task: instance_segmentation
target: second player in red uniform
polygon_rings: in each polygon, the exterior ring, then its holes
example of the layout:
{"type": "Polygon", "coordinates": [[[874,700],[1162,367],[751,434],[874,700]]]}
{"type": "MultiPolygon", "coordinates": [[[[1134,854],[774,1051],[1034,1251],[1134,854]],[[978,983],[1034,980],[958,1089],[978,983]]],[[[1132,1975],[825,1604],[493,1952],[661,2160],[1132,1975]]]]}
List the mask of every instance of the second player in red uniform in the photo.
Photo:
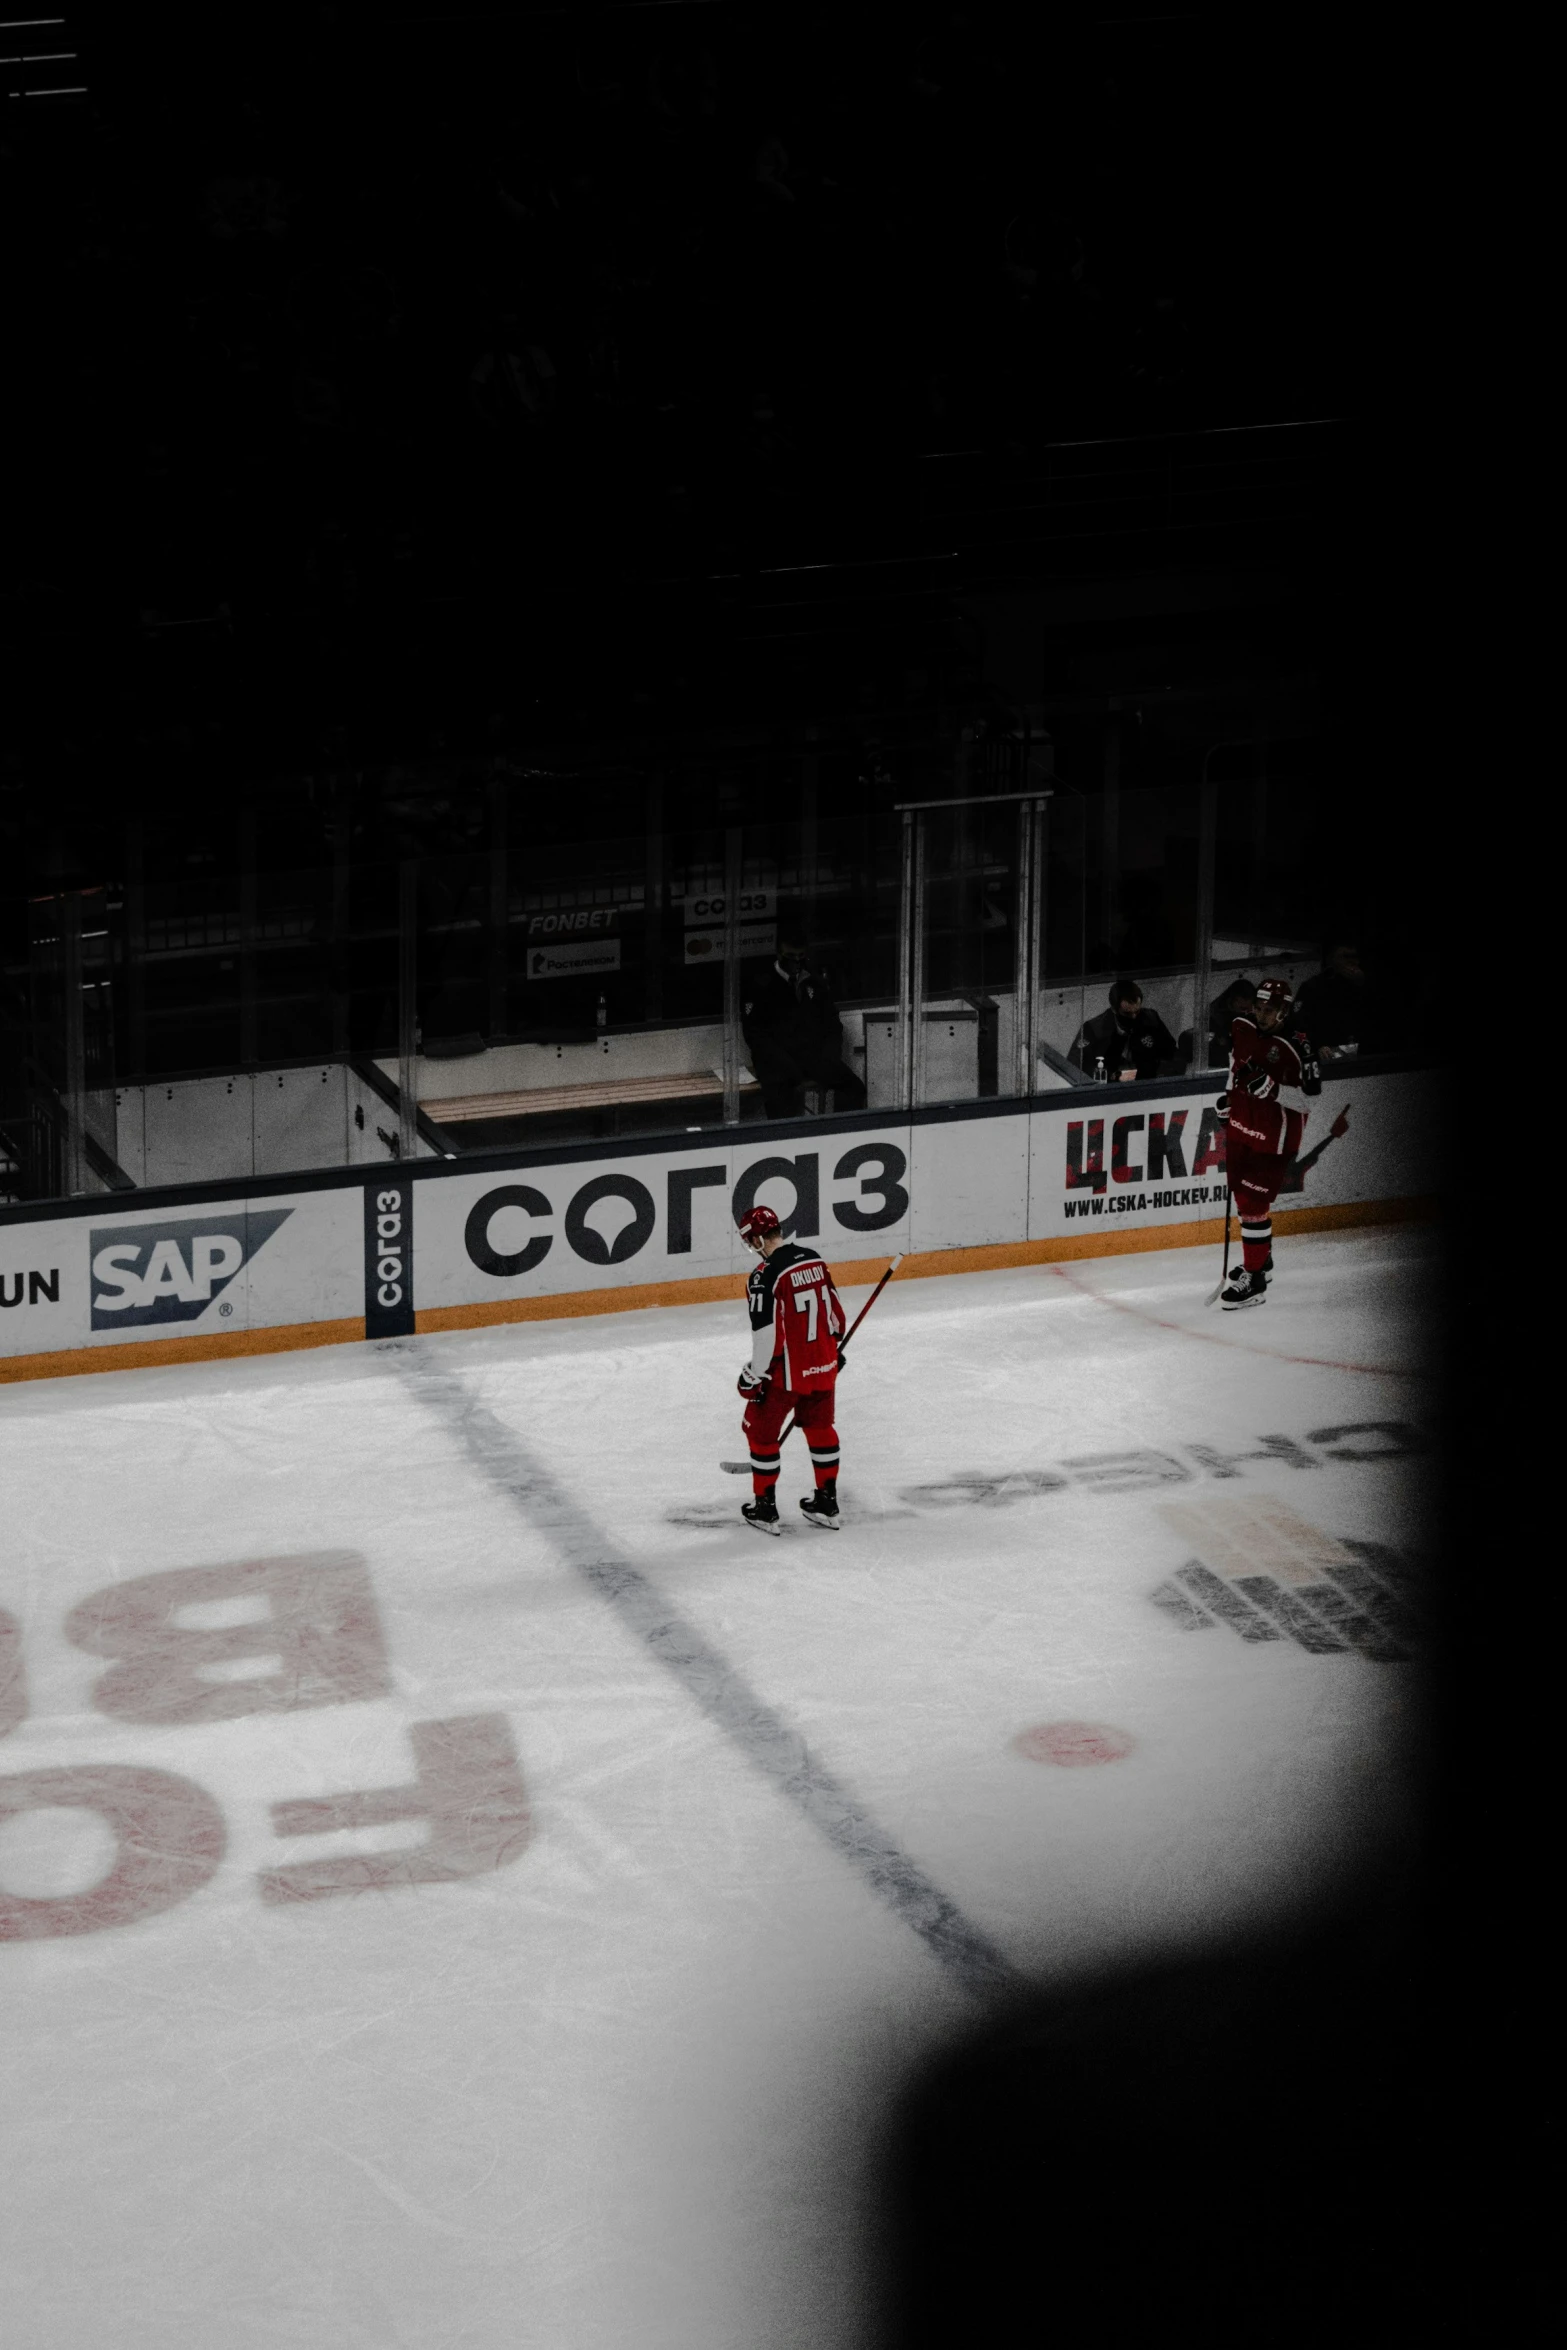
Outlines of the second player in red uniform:
{"type": "Polygon", "coordinates": [[[806,1524],[836,1532],[840,1524],[836,1487],[839,1462],[834,1399],[845,1319],[830,1271],[818,1251],[783,1239],[776,1213],[760,1205],[740,1219],[739,1234],[762,1260],[749,1277],[746,1294],[754,1340],[751,1357],[739,1376],[739,1392],[746,1402],[744,1429],[750,1454],[754,1498],[741,1513],[755,1529],[776,1536],[780,1523],[776,1500],[784,1425],[791,1413],[807,1441],[815,1477],[815,1492],[799,1502],[806,1524]]]}
{"type": "Polygon", "coordinates": [[[1232,1023],[1229,1089],[1220,1099],[1218,1112],[1227,1125],[1227,1177],[1240,1219],[1243,1259],[1231,1272],[1219,1298],[1225,1311],[1262,1304],[1273,1268],[1271,1206],[1304,1136],[1308,1099],[1320,1093],[1320,1078],[1313,1048],[1304,1031],[1288,1024],[1294,998],[1285,980],[1269,976],[1257,987],[1255,1011],[1237,1015],[1232,1023]]]}

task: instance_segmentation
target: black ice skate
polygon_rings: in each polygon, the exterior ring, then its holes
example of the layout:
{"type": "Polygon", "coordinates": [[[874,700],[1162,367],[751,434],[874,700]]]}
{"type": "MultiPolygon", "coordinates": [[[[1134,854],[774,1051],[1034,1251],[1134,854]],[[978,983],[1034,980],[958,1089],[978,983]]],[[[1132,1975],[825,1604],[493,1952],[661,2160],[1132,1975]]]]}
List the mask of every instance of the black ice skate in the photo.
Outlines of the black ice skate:
{"type": "Polygon", "coordinates": [[[780,1523],[775,1494],[771,1489],[750,1502],[742,1506],[742,1515],[746,1522],[760,1532],[776,1537],[780,1536],[780,1523]]]}
{"type": "Polygon", "coordinates": [[[1241,1264],[1233,1268],[1220,1296],[1220,1304],[1223,1310],[1237,1310],[1262,1304],[1266,1299],[1267,1277],[1262,1271],[1251,1272],[1241,1264]]]}
{"type": "Polygon", "coordinates": [[[810,1496],[801,1498],[799,1506],[806,1522],[822,1531],[841,1531],[841,1519],[834,1485],[828,1484],[810,1496]]]}

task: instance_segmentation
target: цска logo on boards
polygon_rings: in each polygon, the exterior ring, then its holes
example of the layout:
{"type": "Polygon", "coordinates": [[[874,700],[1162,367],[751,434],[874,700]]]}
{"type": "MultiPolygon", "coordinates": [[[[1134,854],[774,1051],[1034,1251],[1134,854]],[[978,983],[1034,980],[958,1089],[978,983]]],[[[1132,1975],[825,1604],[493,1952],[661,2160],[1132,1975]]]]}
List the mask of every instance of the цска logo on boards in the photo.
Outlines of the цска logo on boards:
{"type": "Polygon", "coordinates": [[[226,1213],[216,1207],[203,1217],[94,1230],[90,1236],[91,1326],[94,1331],[193,1321],[201,1316],[293,1211],[288,1209],[226,1213]]]}

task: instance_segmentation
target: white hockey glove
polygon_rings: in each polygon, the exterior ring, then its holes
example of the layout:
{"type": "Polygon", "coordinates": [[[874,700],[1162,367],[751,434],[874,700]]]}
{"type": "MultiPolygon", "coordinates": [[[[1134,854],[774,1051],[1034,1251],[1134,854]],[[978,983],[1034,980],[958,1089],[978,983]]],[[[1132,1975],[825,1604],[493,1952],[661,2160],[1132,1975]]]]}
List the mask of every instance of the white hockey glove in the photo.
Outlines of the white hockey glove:
{"type": "Polygon", "coordinates": [[[760,1401],[765,1394],[768,1384],[768,1374],[755,1372],[751,1365],[747,1364],[742,1369],[737,1384],[737,1393],[748,1402],[760,1401]]]}

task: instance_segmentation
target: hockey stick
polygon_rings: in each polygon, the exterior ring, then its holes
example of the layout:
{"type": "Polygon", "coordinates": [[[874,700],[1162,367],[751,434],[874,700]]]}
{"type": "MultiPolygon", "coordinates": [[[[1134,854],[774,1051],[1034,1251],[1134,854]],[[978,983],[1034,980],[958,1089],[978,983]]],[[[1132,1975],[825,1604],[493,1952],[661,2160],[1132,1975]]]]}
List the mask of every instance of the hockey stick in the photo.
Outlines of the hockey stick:
{"type": "MultiPolygon", "coordinates": [[[[903,1253],[894,1258],[841,1342],[839,1348],[840,1360],[850,1340],[903,1260],[903,1253]]],[[[750,1462],[725,1460],[719,1464],[724,1473],[750,1474],[750,1462]]],[[[780,1448],[795,1424],[792,1410],[780,1431],[779,1442],[780,1448]]]]}
{"type": "Polygon", "coordinates": [[[1327,1134],[1305,1158],[1294,1159],[1288,1162],[1286,1179],[1280,1186],[1281,1193],[1303,1191],[1306,1175],[1315,1167],[1331,1143],[1348,1132],[1348,1110],[1347,1106],[1338,1113],[1327,1134]]]}
{"type": "Polygon", "coordinates": [[[1228,1279],[1233,1197],[1227,1182],[1226,1189],[1226,1209],[1223,1251],[1223,1263],[1220,1282],[1204,1300],[1205,1307],[1212,1307],[1217,1303],[1228,1279]]]}
{"type": "Polygon", "coordinates": [[[839,1348],[840,1359],[861,1324],[904,1259],[901,1252],[892,1261],[841,1342],[839,1348]]]}

